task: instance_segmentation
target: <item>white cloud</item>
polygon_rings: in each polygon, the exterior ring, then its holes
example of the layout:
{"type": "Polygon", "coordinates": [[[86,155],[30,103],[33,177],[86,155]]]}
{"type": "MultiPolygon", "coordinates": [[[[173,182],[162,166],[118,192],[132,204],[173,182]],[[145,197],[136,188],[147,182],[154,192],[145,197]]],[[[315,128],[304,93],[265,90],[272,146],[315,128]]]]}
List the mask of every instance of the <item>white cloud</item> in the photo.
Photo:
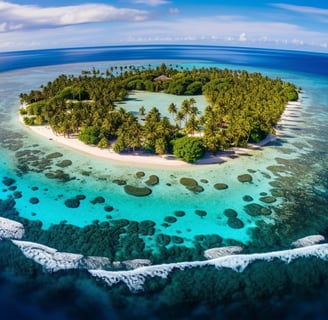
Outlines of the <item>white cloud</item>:
{"type": "Polygon", "coordinates": [[[175,42],[184,41],[213,42],[218,44],[231,43],[236,45],[247,40],[247,43],[259,46],[263,45],[268,46],[273,45],[286,47],[289,45],[297,46],[298,45],[310,45],[318,47],[327,42],[327,32],[312,31],[290,23],[285,23],[270,21],[250,21],[238,16],[221,16],[209,17],[197,17],[197,27],[190,26],[196,26],[194,18],[185,18],[177,19],[173,22],[157,21],[146,21],[138,25],[138,28],[130,32],[126,28],[124,31],[125,35],[121,33],[120,38],[131,42],[135,41],[140,42],[153,42],[160,41],[164,42],[168,40],[175,42]]]}
{"type": "Polygon", "coordinates": [[[277,3],[278,4],[273,4],[273,6],[290,11],[295,12],[306,14],[327,15],[328,15],[328,9],[326,9],[315,7],[305,6],[291,5],[287,4],[277,3]]]}
{"type": "Polygon", "coordinates": [[[38,28],[45,27],[45,28],[86,23],[97,22],[122,21],[142,21],[148,19],[148,12],[146,11],[126,8],[118,8],[103,4],[86,4],[74,6],[50,7],[41,7],[33,5],[21,5],[0,1],[0,21],[2,21],[0,29],[2,32],[6,31],[10,31],[17,28],[26,29],[37,27],[38,28]]]}
{"type": "Polygon", "coordinates": [[[295,39],[297,38],[291,40],[292,45],[293,44],[300,45],[304,45],[304,41],[299,39],[295,39]]]}
{"type": "MultiPolygon", "coordinates": [[[[34,6],[23,6],[11,4],[0,0],[0,50],[14,50],[32,48],[38,48],[84,46],[137,43],[165,43],[172,42],[179,43],[188,42],[218,44],[238,45],[269,46],[288,48],[289,47],[312,46],[327,48],[327,33],[325,29],[316,31],[295,24],[278,22],[272,16],[272,20],[251,20],[246,16],[229,15],[211,16],[186,17],[185,15],[173,15],[165,22],[166,15],[164,19],[152,16],[145,11],[126,9],[119,9],[104,5],[87,5],[63,7],[42,8],[34,6]],[[115,24],[107,23],[80,25],[87,22],[117,21],[123,21],[115,24]],[[143,20],[136,23],[130,23],[125,21],[134,21],[138,19],[143,20]],[[32,31],[28,31],[29,27],[32,31]]],[[[174,10],[170,13],[178,12],[174,10]]]]}
{"type": "Polygon", "coordinates": [[[134,0],[133,2],[137,4],[142,4],[152,6],[158,6],[170,3],[170,1],[162,0],[134,0]]]}
{"type": "Polygon", "coordinates": [[[243,42],[247,41],[247,36],[245,32],[244,32],[240,34],[239,37],[239,41],[243,42]]]}
{"type": "Polygon", "coordinates": [[[170,8],[169,11],[170,14],[180,14],[180,10],[177,8],[170,8]]]}

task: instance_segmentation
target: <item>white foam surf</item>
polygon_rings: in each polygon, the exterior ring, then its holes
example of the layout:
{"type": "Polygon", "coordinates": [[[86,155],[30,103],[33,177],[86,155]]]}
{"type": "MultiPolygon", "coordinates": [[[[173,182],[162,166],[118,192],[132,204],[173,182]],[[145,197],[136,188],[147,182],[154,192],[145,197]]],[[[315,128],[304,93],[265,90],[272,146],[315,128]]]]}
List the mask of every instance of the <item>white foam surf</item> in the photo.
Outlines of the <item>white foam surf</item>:
{"type": "Polygon", "coordinates": [[[270,262],[276,259],[289,263],[297,258],[316,257],[324,260],[328,260],[328,244],[319,244],[300,248],[264,253],[247,254],[229,255],[210,260],[202,261],[185,262],[166,264],[149,266],[138,268],[133,270],[121,271],[89,270],[92,275],[103,280],[107,284],[111,286],[117,283],[124,282],[132,292],[143,290],[144,283],[147,277],[158,277],[165,278],[175,269],[183,270],[189,268],[213,266],[217,269],[229,268],[237,272],[243,272],[247,267],[247,266],[256,261],[263,261],[270,262]]]}
{"type": "Polygon", "coordinates": [[[16,245],[26,257],[32,259],[37,263],[41,265],[45,271],[50,272],[73,269],[85,269],[93,276],[102,280],[110,286],[123,281],[132,292],[143,290],[144,283],[148,277],[157,277],[166,278],[174,270],[184,270],[190,268],[198,268],[212,266],[219,270],[224,268],[228,268],[238,272],[242,272],[251,264],[256,261],[263,261],[270,262],[274,260],[280,260],[287,263],[299,258],[315,257],[324,260],[328,260],[328,244],[314,244],[325,239],[322,235],[313,235],[302,238],[292,243],[295,248],[285,250],[261,253],[245,254],[239,254],[242,248],[238,247],[225,247],[206,250],[204,254],[208,259],[203,261],[192,261],[155,265],[151,265],[151,261],[146,259],[138,259],[119,262],[112,262],[106,257],[85,256],[81,254],[62,252],[50,247],[37,243],[19,240],[15,240],[23,237],[24,233],[24,228],[22,224],[5,218],[0,218],[0,239],[11,239],[12,243],[16,245]],[[126,268],[129,270],[116,270],[121,268],[126,268]]]}
{"type": "MultiPolygon", "coordinates": [[[[126,284],[131,291],[135,291],[142,290],[146,278],[151,277],[157,277],[166,278],[174,269],[183,270],[190,268],[212,266],[219,270],[224,268],[228,268],[238,272],[242,272],[252,263],[256,261],[263,261],[270,262],[276,259],[288,263],[298,258],[315,257],[328,261],[328,244],[321,244],[279,251],[249,254],[241,254],[221,256],[217,258],[203,261],[182,262],[156,265],[148,265],[148,261],[141,264],[133,262],[129,265],[138,266],[134,269],[130,270],[118,270],[110,271],[102,269],[115,265],[110,263],[109,259],[104,257],[86,257],[80,254],[60,252],[55,249],[36,243],[24,241],[12,240],[19,248],[26,257],[32,259],[37,263],[41,265],[45,271],[54,272],[61,270],[76,269],[85,269],[89,271],[91,275],[101,279],[107,284],[111,286],[117,283],[122,282],[126,284]]],[[[116,264],[116,266],[124,266],[124,262],[116,264]]]]}

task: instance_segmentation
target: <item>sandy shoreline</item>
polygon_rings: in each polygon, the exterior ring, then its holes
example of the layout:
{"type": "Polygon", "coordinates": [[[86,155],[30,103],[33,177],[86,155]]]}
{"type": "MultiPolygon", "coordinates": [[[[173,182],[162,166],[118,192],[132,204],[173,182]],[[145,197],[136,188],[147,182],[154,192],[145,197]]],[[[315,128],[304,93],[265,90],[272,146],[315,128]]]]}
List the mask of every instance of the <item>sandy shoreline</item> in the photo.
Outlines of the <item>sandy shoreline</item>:
{"type": "MultiPolygon", "coordinates": [[[[106,159],[120,163],[135,164],[142,166],[177,167],[191,167],[197,165],[201,165],[220,164],[237,157],[241,155],[247,155],[251,154],[261,147],[277,139],[275,135],[270,134],[263,140],[256,144],[250,144],[248,148],[233,148],[227,151],[219,152],[215,155],[206,155],[194,164],[190,164],[176,158],[172,155],[153,155],[133,153],[116,154],[111,148],[105,149],[101,149],[95,146],[86,144],[80,141],[75,137],[68,138],[54,133],[49,126],[28,126],[24,125],[22,116],[20,116],[20,123],[33,132],[54,142],[76,150],[80,152],[94,156],[99,158],[106,159]]],[[[282,125],[286,121],[291,120],[290,116],[300,106],[300,102],[290,102],[287,105],[278,125],[282,125]]]]}

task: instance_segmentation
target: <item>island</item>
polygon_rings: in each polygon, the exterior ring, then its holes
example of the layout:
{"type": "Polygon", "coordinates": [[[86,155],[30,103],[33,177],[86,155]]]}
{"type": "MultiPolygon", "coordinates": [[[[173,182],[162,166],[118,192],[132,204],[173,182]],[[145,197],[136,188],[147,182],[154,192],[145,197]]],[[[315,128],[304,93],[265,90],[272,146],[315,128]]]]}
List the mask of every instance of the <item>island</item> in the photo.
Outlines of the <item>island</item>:
{"type": "Polygon", "coordinates": [[[25,125],[32,127],[50,128],[53,136],[60,136],[67,139],[75,137],[74,141],[118,154],[135,154],[147,156],[158,155],[170,159],[169,154],[188,163],[196,163],[206,154],[214,155],[234,147],[246,147],[250,143],[258,143],[275,133],[275,127],[282,115],[288,102],[298,100],[300,89],[290,82],[286,82],[279,78],[273,79],[258,73],[250,73],[244,70],[221,69],[214,67],[186,68],[182,66],[162,63],[156,66],[126,66],[113,66],[103,72],[94,68],[90,71],[84,70],[79,76],[63,74],[36,90],[20,94],[21,105],[20,114],[25,125]],[[155,107],[148,111],[141,105],[137,115],[124,109],[121,103],[127,100],[130,94],[135,91],[162,92],[173,95],[186,96],[181,105],[176,105],[175,100],[170,103],[164,113],[172,115],[173,123],[168,116],[162,115],[163,111],[155,107]],[[206,98],[207,105],[202,113],[196,105],[194,97],[201,94],[206,98]]]}

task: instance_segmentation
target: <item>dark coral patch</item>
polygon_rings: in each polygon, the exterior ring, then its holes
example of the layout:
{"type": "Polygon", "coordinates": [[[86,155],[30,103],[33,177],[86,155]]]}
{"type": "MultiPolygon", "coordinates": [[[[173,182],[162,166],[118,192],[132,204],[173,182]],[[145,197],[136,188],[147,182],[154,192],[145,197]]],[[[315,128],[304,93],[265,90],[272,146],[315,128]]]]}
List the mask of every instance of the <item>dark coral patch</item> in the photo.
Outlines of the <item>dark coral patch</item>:
{"type": "Polygon", "coordinates": [[[277,188],[283,187],[282,186],[282,185],[279,181],[273,180],[275,181],[270,181],[269,183],[272,187],[277,188]]]}
{"type": "Polygon", "coordinates": [[[13,193],[13,197],[16,199],[22,198],[22,192],[20,191],[16,191],[13,193]]]}
{"type": "Polygon", "coordinates": [[[39,199],[35,197],[31,197],[29,201],[31,204],[38,204],[39,203],[39,199]]]}
{"type": "Polygon", "coordinates": [[[207,214],[207,212],[203,210],[195,210],[196,215],[197,215],[201,217],[205,217],[207,214]]]}
{"type": "Polygon", "coordinates": [[[129,185],[125,185],[124,188],[125,192],[131,195],[139,197],[142,197],[150,195],[152,192],[152,190],[146,187],[137,187],[129,185]]]}
{"type": "Polygon", "coordinates": [[[188,187],[193,187],[198,185],[198,183],[195,179],[191,178],[188,178],[184,177],[180,179],[180,183],[185,186],[188,187]]]}
{"type": "Polygon", "coordinates": [[[234,209],[229,209],[231,208],[224,210],[224,215],[229,218],[236,218],[238,214],[234,209]]]}
{"type": "Polygon", "coordinates": [[[253,179],[251,175],[249,174],[243,174],[241,175],[240,175],[237,177],[238,181],[243,182],[241,183],[252,182],[253,179]]]}
{"type": "Polygon", "coordinates": [[[268,173],[264,172],[261,172],[261,174],[262,174],[264,178],[271,179],[271,177],[268,173]]]}
{"type": "Polygon", "coordinates": [[[246,170],[250,173],[256,173],[256,170],[252,169],[251,169],[246,170]]]}
{"type": "Polygon", "coordinates": [[[139,233],[144,236],[152,236],[155,232],[155,228],[156,223],[150,220],[144,220],[139,223],[139,233]]]}
{"type": "Polygon", "coordinates": [[[185,216],[186,213],[183,211],[177,210],[179,211],[175,211],[174,214],[176,217],[181,217],[185,216]]]}
{"type": "Polygon", "coordinates": [[[228,185],[223,183],[216,183],[214,186],[215,189],[220,190],[224,190],[228,188],[228,185]]]}
{"type": "Polygon", "coordinates": [[[198,185],[198,183],[195,179],[191,178],[184,177],[180,179],[180,183],[185,186],[188,190],[193,192],[195,193],[199,193],[204,191],[204,188],[202,186],[198,185]]]}
{"type": "Polygon", "coordinates": [[[105,206],[104,209],[106,212],[111,212],[115,209],[111,206],[105,206]]]}
{"type": "Polygon", "coordinates": [[[112,223],[115,229],[116,228],[122,228],[128,226],[130,222],[128,219],[116,219],[118,220],[114,220],[112,223]]]}
{"type": "Polygon", "coordinates": [[[283,197],[285,196],[285,192],[281,189],[272,189],[271,192],[272,196],[275,197],[283,197]]]}
{"type": "Polygon", "coordinates": [[[153,186],[158,184],[159,182],[159,178],[155,175],[150,175],[148,180],[145,183],[149,186],[153,186]]]}
{"type": "Polygon", "coordinates": [[[127,184],[126,180],[118,179],[114,179],[112,182],[120,186],[126,185],[127,184]]]}
{"type": "Polygon", "coordinates": [[[26,157],[24,156],[29,156],[32,152],[31,150],[27,149],[23,150],[21,150],[16,152],[15,155],[17,158],[26,157]]]}
{"type": "Polygon", "coordinates": [[[202,235],[197,235],[194,237],[196,241],[200,242],[204,240],[206,238],[202,235]]]}
{"type": "Polygon", "coordinates": [[[269,215],[271,214],[271,210],[268,208],[267,208],[255,203],[251,203],[253,204],[247,204],[245,207],[245,209],[246,213],[253,217],[258,216],[265,215],[269,215]]]}
{"type": "Polygon", "coordinates": [[[80,201],[76,198],[70,198],[66,200],[64,201],[66,202],[64,202],[66,206],[66,207],[71,208],[78,208],[80,205],[80,201]]]}
{"type": "Polygon", "coordinates": [[[203,235],[203,240],[201,241],[202,245],[205,249],[210,248],[217,247],[221,246],[223,238],[216,234],[211,234],[209,235],[203,235]]]}
{"type": "Polygon", "coordinates": [[[130,221],[129,225],[126,227],[127,233],[128,234],[133,234],[131,233],[137,234],[139,231],[139,223],[135,221],[130,221]]]}
{"type": "Polygon", "coordinates": [[[86,196],[82,194],[80,194],[76,196],[76,199],[81,200],[87,199],[86,198],[86,196]]]}
{"type": "Polygon", "coordinates": [[[45,176],[49,179],[57,179],[64,182],[71,180],[70,175],[61,170],[55,170],[57,171],[52,171],[45,174],[45,176]]]}
{"type": "Polygon", "coordinates": [[[63,156],[63,154],[59,152],[55,152],[50,154],[49,153],[46,157],[47,159],[51,159],[58,158],[63,156]]]}
{"type": "Polygon", "coordinates": [[[276,201],[277,199],[275,197],[271,196],[263,196],[265,197],[261,197],[260,200],[261,201],[265,203],[272,203],[276,201]]]}
{"type": "Polygon", "coordinates": [[[230,217],[228,220],[228,224],[230,228],[236,229],[240,229],[244,227],[244,223],[239,219],[235,217],[230,217]]]}
{"type": "Polygon", "coordinates": [[[253,197],[249,196],[250,195],[245,195],[244,197],[243,195],[243,200],[246,202],[250,202],[254,200],[253,197]]]}
{"type": "Polygon", "coordinates": [[[187,186],[186,188],[191,191],[195,193],[199,193],[204,191],[204,188],[202,186],[198,185],[194,186],[187,186]]]}
{"type": "Polygon", "coordinates": [[[16,182],[13,178],[4,177],[2,181],[2,183],[8,187],[12,185],[16,182]]]}
{"type": "Polygon", "coordinates": [[[157,235],[156,239],[156,243],[161,246],[165,246],[169,244],[171,240],[171,237],[167,235],[163,234],[158,234],[160,235],[157,235]]]}
{"type": "Polygon", "coordinates": [[[93,200],[89,201],[93,204],[101,204],[105,202],[105,198],[101,196],[99,196],[95,197],[93,200]]]}
{"type": "Polygon", "coordinates": [[[171,237],[172,243],[177,244],[182,244],[184,242],[183,238],[182,238],[178,236],[173,236],[171,237]]]}
{"type": "Polygon", "coordinates": [[[139,178],[141,178],[145,176],[145,173],[143,171],[139,171],[136,173],[136,177],[139,178]]]}
{"type": "Polygon", "coordinates": [[[282,165],[278,166],[280,165],[273,165],[266,168],[274,174],[274,175],[279,176],[281,172],[282,173],[286,172],[286,167],[282,165]]]}
{"type": "Polygon", "coordinates": [[[168,216],[164,218],[164,222],[165,221],[168,223],[175,223],[177,220],[177,218],[173,216],[168,216]]]}
{"type": "Polygon", "coordinates": [[[56,164],[58,166],[62,168],[68,167],[68,166],[72,165],[72,161],[70,160],[62,160],[62,161],[56,164]]]}

